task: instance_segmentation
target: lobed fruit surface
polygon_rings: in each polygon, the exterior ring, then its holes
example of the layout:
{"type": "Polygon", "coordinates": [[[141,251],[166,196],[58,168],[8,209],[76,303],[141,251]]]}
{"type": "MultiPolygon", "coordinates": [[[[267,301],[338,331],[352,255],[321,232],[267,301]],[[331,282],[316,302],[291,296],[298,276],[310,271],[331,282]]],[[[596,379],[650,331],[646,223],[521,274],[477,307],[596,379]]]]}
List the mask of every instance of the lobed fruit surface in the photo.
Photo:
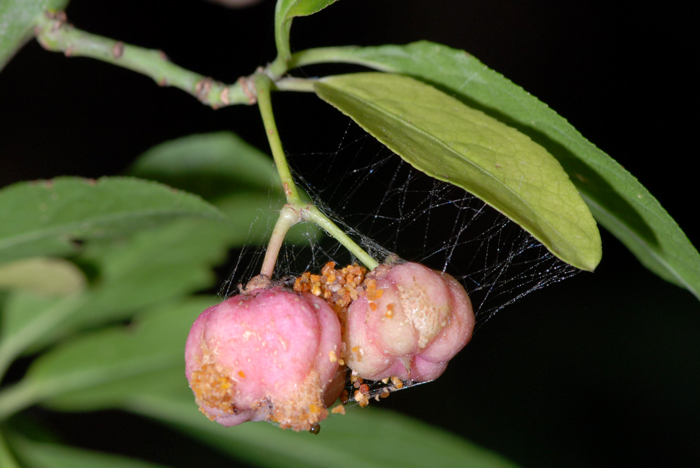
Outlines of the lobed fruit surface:
{"type": "Polygon", "coordinates": [[[279,287],[272,287],[234,296],[204,311],[193,325],[187,340],[185,353],[187,378],[201,412],[225,426],[234,426],[247,421],[269,421],[297,431],[310,430],[328,415],[327,407],[337,399],[343,387],[344,377],[334,356],[340,353],[341,345],[340,325],[336,314],[323,300],[307,293],[295,293],[279,287]]]}
{"type": "Polygon", "coordinates": [[[475,319],[470,299],[461,284],[448,274],[434,271],[418,263],[404,263],[395,265],[381,265],[365,278],[365,294],[353,302],[348,308],[344,334],[345,361],[355,374],[364,379],[379,380],[396,377],[402,380],[419,381],[432,381],[443,373],[448,363],[469,341],[473,332],[475,319]]]}

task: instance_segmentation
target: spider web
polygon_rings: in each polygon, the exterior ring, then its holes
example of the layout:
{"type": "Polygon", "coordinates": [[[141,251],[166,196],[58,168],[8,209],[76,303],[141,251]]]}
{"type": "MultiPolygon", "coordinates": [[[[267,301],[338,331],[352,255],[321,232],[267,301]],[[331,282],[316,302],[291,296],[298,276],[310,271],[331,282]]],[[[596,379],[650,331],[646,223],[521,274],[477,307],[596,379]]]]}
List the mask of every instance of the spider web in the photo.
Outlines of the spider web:
{"type": "MultiPolygon", "coordinates": [[[[473,304],[478,328],[505,307],[532,292],[575,275],[579,270],[558,259],[522,228],[480,200],[462,189],[432,178],[413,168],[350,121],[337,148],[333,152],[290,154],[288,158],[296,179],[321,211],[339,226],[371,255],[380,262],[393,253],[404,260],[418,262],[434,269],[449,273],[463,284],[473,304]]],[[[291,281],[307,270],[317,274],[324,264],[331,261],[343,266],[357,261],[345,248],[334,240],[320,235],[315,226],[305,223],[293,227],[309,241],[302,244],[285,245],[280,253],[275,271],[276,279],[291,281]]],[[[236,292],[235,286],[258,274],[266,245],[249,245],[240,255],[230,279],[222,286],[221,295],[226,296],[236,292]]],[[[272,231],[279,207],[271,207],[269,219],[259,219],[272,231]]]]}
{"type": "MultiPolygon", "coordinates": [[[[300,187],[304,188],[314,204],[379,262],[394,254],[407,261],[419,262],[433,269],[446,272],[460,281],[469,295],[474,308],[477,329],[502,309],[528,294],[575,275],[579,270],[558,259],[522,228],[480,200],[462,189],[432,178],[413,168],[350,121],[337,148],[332,152],[288,154],[288,159],[300,187]]],[[[316,226],[304,223],[293,227],[308,241],[297,245],[285,244],[278,258],[274,277],[291,285],[305,270],[317,274],[327,262],[333,261],[341,267],[357,261],[343,246],[329,237],[320,235],[316,226]]],[[[225,297],[239,290],[234,285],[244,284],[259,272],[266,245],[251,245],[241,253],[233,273],[220,292],[225,297]]],[[[399,389],[404,389],[426,382],[375,382],[352,379],[349,370],[345,386],[351,403],[358,403],[353,395],[363,382],[369,387],[366,397],[377,399],[399,389]]],[[[271,233],[279,207],[271,207],[269,218],[261,218],[271,233]]]]}

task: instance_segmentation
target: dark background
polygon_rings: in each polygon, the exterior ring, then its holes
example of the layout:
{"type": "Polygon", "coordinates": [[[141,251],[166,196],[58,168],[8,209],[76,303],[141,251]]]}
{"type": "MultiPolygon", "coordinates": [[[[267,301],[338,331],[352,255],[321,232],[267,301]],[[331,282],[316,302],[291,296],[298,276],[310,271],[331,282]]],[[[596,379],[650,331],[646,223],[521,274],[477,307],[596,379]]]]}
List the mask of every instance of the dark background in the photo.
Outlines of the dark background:
{"type": "MultiPolygon", "coordinates": [[[[700,437],[700,306],[690,293],[666,283],[645,270],[614,238],[603,232],[604,259],[595,274],[584,274],[521,299],[487,323],[439,381],[397,394],[383,403],[453,431],[529,467],[688,466],[700,464],[696,447],[700,437]]],[[[698,246],[696,172],[689,166],[698,154],[690,139],[697,135],[695,75],[688,70],[696,55],[690,13],[670,2],[651,10],[630,9],[621,2],[491,1],[343,0],[317,15],[295,21],[291,39],[295,50],[326,45],[401,43],[425,39],[464,49],[544,101],[637,177],[659,200],[698,246]]],[[[140,152],[159,142],[193,133],[232,129],[263,150],[267,146],[256,109],[239,106],[213,111],[179,90],[157,87],[152,80],[96,61],[46,52],[31,41],[0,74],[0,186],[20,180],[69,175],[96,176],[121,173],[140,152]]],[[[272,0],[247,10],[231,11],[202,1],[123,1],[114,3],[74,0],[68,10],[69,19],[81,29],[164,51],[179,65],[229,83],[274,58],[272,0]]],[[[183,464],[190,449],[173,433],[167,433],[170,454],[154,455],[156,425],[115,413],[61,417],[45,416],[57,429],[66,428],[73,443],[183,464]]],[[[290,152],[333,151],[347,127],[347,119],[335,116],[310,95],[275,97],[280,129],[290,152]]]]}

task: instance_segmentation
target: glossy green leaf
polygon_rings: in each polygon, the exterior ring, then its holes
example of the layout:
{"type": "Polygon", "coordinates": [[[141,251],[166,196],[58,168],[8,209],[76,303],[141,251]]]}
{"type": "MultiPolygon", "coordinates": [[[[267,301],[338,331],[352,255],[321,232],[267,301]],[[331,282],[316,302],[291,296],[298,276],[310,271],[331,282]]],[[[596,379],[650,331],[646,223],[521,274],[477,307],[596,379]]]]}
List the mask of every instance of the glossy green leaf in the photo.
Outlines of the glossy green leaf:
{"type": "Polygon", "coordinates": [[[325,8],[338,0],[278,0],[276,5],[275,18],[275,37],[278,55],[285,60],[289,59],[291,55],[289,41],[290,31],[293,18],[301,16],[309,16],[325,8]]]}
{"type": "Polygon", "coordinates": [[[20,47],[32,37],[36,19],[40,15],[47,11],[56,11],[65,8],[69,0],[2,0],[0,3],[0,71],[20,47]]]}
{"type": "Polygon", "coordinates": [[[221,212],[198,197],[152,182],[128,178],[102,178],[96,181],[77,178],[63,177],[48,181],[17,183],[0,190],[0,205],[4,207],[0,227],[0,261],[31,256],[54,254],[67,254],[75,249],[72,241],[121,235],[145,228],[152,228],[167,221],[184,216],[192,216],[222,219],[221,212]]]}
{"type": "Polygon", "coordinates": [[[266,193],[272,189],[281,192],[279,180],[271,158],[253,147],[231,132],[214,133],[193,135],[169,141],[156,146],[143,153],[129,170],[130,175],[141,178],[153,180],[199,195],[208,200],[214,200],[230,194],[253,189],[266,193]]]}
{"type": "Polygon", "coordinates": [[[700,255],[674,220],[638,180],[615,161],[588,141],[563,118],[535,97],[465,52],[427,41],[422,41],[402,46],[392,45],[362,48],[356,47],[321,49],[308,55],[308,61],[303,52],[295,56],[296,63],[310,63],[330,61],[356,63],[387,72],[405,74],[429,83],[456,97],[472,107],[479,109],[526,134],[557,158],[574,183],[599,223],[621,240],[646,267],[664,279],[687,289],[700,299],[700,255]]]}
{"type": "Polygon", "coordinates": [[[383,73],[361,73],[328,77],[320,80],[314,85],[318,95],[350,117],[367,131],[417,169],[433,177],[463,188],[486,202],[523,227],[558,257],[577,268],[592,271],[600,261],[601,251],[599,232],[590,212],[556,159],[526,136],[479,111],[470,108],[459,101],[428,85],[408,77],[383,73]]]}
{"type": "Polygon", "coordinates": [[[25,438],[14,437],[11,444],[24,468],[157,468],[162,466],[122,456],[51,443],[31,441],[25,438]]]}
{"type": "Polygon", "coordinates": [[[387,411],[371,408],[349,408],[346,415],[332,415],[321,424],[321,435],[315,435],[282,430],[268,423],[246,423],[239,427],[225,428],[204,418],[195,405],[189,388],[185,388],[177,396],[173,392],[156,395],[145,395],[133,398],[124,408],[129,410],[167,422],[228,454],[254,463],[258,466],[281,468],[290,466],[352,468],[383,468],[389,466],[398,466],[403,468],[432,466],[447,467],[502,468],[517,466],[511,462],[478,446],[435,427],[430,426],[408,417],[387,411]]]}
{"type": "Polygon", "coordinates": [[[75,293],[85,288],[86,284],[85,276],[74,264],[63,259],[42,257],[34,257],[0,265],[0,289],[18,289],[30,291],[43,296],[57,296],[75,293]]]}

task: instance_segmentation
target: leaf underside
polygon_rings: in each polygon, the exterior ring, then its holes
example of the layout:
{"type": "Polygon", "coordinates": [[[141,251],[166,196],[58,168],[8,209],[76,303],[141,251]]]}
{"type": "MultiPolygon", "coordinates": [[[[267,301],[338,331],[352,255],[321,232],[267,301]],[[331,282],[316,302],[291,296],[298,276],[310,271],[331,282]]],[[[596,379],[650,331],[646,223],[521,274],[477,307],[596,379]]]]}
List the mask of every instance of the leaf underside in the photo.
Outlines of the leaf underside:
{"type": "Polygon", "coordinates": [[[324,78],[315,84],[316,92],[323,99],[338,108],[415,168],[431,176],[462,188],[480,198],[520,225],[564,261],[578,268],[592,271],[600,261],[601,250],[599,233],[590,212],[558,162],[541,147],[522,134],[479,111],[470,108],[459,101],[426,84],[404,76],[382,73],[360,73],[324,78]]]}
{"type": "MultiPolygon", "coordinates": [[[[359,64],[386,72],[404,74],[435,86],[465,103],[517,129],[548,150],[560,163],[585,200],[597,221],[625,244],[643,265],[664,279],[687,289],[700,299],[700,255],[674,220],[641,183],[618,163],[583,137],[572,125],[541,101],[465,52],[432,42],[422,41],[404,45],[389,45],[374,47],[349,47],[335,48],[320,60],[359,64]]],[[[303,59],[303,51],[295,59],[303,59]]]]}

